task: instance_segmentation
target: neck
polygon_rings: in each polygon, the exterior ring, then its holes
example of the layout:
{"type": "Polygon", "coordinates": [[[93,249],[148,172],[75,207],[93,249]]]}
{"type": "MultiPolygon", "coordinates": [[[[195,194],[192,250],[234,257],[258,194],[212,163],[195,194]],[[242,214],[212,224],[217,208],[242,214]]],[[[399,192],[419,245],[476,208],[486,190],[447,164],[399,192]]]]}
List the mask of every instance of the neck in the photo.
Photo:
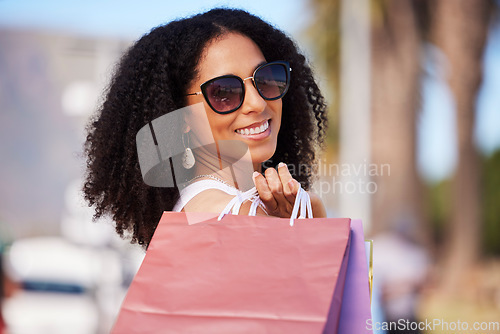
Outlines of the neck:
{"type": "Polygon", "coordinates": [[[253,172],[257,170],[260,174],[262,170],[261,162],[252,162],[249,150],[240,160],[231,159],[231,157],[221,157],[217,154],[206,150],[200,150],[196,149],[192,151],[194,153],[196,162],[194,168],[193,177],[209,174],[221,179],[242,191],[245,191],[254,187],[252,176],[253,172]]]}
{"type": "Polygon", "coordinates": [[[253,163],[253,167],[254,171],[256,171],[260,173],[262,173],[262,163],[256,162],[258,163],[253,163]]]}

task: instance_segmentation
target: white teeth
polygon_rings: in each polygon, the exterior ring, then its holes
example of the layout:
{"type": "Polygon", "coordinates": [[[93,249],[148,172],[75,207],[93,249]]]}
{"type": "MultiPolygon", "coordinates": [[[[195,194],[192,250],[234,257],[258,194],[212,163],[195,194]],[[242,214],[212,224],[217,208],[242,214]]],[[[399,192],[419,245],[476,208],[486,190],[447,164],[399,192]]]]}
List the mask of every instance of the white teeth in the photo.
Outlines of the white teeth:
{"type": "Polygon", "coordinates": [[[258,134],[264,132],[269,127],[269,123],[268,121],[264,121],[266,122],[259,127],[252,128],[250,129],[246,128],[244,129],[240,129],[236,130],[237,133],[245,135],[249,135],[258,134]]]}

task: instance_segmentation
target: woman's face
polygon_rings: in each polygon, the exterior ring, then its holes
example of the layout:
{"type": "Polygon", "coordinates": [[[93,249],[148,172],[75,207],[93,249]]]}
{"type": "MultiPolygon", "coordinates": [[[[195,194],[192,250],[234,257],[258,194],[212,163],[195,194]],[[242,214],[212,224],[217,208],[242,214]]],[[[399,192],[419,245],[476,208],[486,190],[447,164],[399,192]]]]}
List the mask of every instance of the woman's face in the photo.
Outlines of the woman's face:
{"type": "MultiPolygon", "coordinates": [[[[245,80],[245,94],[242,106],[234,112],[227,114],[219,114],[212,110],[202,95],[188,96],[188,105],[203,102],[212,133],[215,140],[237,140],[242,141],[248,145],[253,163],[260,163],[270,159],[276,150],[277,138],[281,123],[282,103],[281,99],[270,101],[264,100],[258,93],[251,80],[245,80]],[[256,134],[245,134],[245,129],[253,129],[256,134]],[[267,125],[268,127],[265,131],[261,132],[267,125]]],[[[202,83],[219,76],[230,74],[238,76],[243,79],[252,76],[255,69],[266,61],[259,47],[249,38],[243,35],[235,33],[228,33],[219,39],[209,42],[198,65],[198,76],[191,84],[187,93],[199,92],[202,83]]]]}

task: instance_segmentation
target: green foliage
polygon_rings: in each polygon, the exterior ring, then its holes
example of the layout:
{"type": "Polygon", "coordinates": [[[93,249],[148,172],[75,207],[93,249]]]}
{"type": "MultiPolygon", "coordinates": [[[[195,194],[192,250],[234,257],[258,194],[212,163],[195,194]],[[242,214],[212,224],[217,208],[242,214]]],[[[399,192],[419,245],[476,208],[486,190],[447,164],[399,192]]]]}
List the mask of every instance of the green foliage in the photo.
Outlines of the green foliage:
{"type": "Polygon", "coordinates": [[[500,149],[489,156],[483,159],[482,168],[482,209],[483,233],[483,240],[484,250],[487,255],[500,255],[500,149]]]}
{"type": "Polygon", "coordinates": [[[432,236],[435,244],[440,244],[444,239],[444,233],[446,233],[445,227],[451,214],[451,187],[452,183],[450,179],[446,179],[439,182],[428,185],[428,197],[427,195],[428,203],[427,203],[432,232],[432,236]]]}
{"type": "Polygon", "coordinates": [[[329,126],[327,136],[327,146],[335,152],[338,150],[338,132],[340,84],[340,40],[341,36],[340,31],[340,10],[341,0],[309,0],[309,5],[313,13],[314,18],[311,23],[306,32],[306,36],[310,40],[319,63],[319,68],[326,73],[325,77],[327,81],[326,87],[328,91],[323,93],[327,97],[329,112],[329,126]]]}
{"type": "MultiPolygon", "coordinates": [[[[482,160],[481,207],[482,238],[482,250],[485,255],[496,256],[500,256],[500,150],[498,150],[482,160]]],[[[451,216],[451,199],[452,184],[451,180],[447,179],[428,186],[428,205],[434,241],[438,244],[444,240],[445,227],[451,216]]]]}

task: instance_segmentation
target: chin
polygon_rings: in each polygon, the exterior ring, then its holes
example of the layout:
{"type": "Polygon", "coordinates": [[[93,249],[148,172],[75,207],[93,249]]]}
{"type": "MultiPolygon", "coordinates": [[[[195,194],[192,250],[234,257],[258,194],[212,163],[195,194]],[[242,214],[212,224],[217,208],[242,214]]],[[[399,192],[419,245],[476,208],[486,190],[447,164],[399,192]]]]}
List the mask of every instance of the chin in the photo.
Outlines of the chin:
{"type": "Polygon", "coordinates": [[[272,149],[266,149],[262,148],[250,149],[250,151],[253,163],[262,163],[270,159],[274,154],[276,149],[276,145],[273,145],[272,149]]]}

